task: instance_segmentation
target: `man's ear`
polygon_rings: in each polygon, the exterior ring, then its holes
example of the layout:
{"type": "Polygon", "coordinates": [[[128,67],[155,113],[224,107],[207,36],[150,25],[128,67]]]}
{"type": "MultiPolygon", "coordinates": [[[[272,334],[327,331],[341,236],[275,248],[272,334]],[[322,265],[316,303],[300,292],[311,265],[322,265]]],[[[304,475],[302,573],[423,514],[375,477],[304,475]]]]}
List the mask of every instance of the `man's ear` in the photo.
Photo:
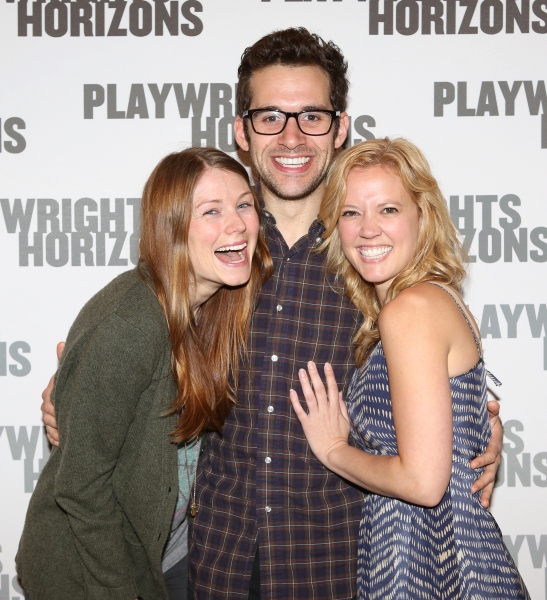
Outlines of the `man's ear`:
{"type": "Polygon", "coordinates": [[[340,148],[346,139],[348,131],[349,124],[349,120],[347,112],[341,112],[339,119],[339,125],[336,137],[334,141],[334,145],[336,149],[340,148]]]}
{"type": "Polygon", "coordinates": [[[238,145],[241,149],[245,151],[249,151],[249,143],[246,136],[245,131],[245,125],[243,119],[240,115],[237,115],[234,124],[234,132],[235,140],[238,145]]]}

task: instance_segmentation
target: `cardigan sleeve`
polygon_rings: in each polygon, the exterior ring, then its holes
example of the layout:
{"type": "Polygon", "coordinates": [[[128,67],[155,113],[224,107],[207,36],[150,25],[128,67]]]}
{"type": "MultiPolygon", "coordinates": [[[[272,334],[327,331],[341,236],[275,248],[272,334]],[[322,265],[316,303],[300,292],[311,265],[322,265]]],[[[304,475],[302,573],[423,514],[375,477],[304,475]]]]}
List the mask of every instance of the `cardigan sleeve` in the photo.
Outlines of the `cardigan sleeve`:
{"type": "Polygon", "coordinates": [[[71,347],[63,360],[57,379],[58,388],[55,394],[62,455],[56,476],[54,493],[57,503],[66,512],[83,567],[87,598],[91,600],[134,600],[138,593],[133,566],[127,552],[122,527],[122,514],[114,494],[112,478],[119,456],[142,394],[151,383],[158,362],[159,344],[152,337],[114,313],[71,347]]]}

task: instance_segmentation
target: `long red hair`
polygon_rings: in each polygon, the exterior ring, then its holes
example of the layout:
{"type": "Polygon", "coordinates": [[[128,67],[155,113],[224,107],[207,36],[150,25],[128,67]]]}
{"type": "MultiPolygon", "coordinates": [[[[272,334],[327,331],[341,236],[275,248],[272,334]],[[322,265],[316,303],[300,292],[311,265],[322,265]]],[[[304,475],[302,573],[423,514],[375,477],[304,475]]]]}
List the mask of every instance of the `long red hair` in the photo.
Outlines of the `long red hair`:
{"type": "MultiPolygon", "coordinates": [[[[252,261],[250,281],[245,285],[234,288],[223,287],[200,307],[198,314],[194,315],[190,302],[190,288],[194,273],[188,250],[188,235],[193,209],[194,191],[201,177],[210,168],[221,169],[239,175],[250,185],[247,172],[241,164],[216,148],[191,148],[167,156],[158,164],[145,185],[141,207],[142,216],[139,267],[146,265],[154,283],[156,295],[165,315],[169,330],[172,353],[172,368],[178,392],[171,410],[179,416],[177,428],[173,433],[173,442],[192,440],[204,430],[221,430],[225,419],[236,396],[238,373],[243,360],[247,335],[253,308],[262,284],[272,272],[272,262],[267,246],[260,235],[252,261]]],[[[255,195],[254,200],[256,209],[260,216],[260,207],[255,195]]]]}

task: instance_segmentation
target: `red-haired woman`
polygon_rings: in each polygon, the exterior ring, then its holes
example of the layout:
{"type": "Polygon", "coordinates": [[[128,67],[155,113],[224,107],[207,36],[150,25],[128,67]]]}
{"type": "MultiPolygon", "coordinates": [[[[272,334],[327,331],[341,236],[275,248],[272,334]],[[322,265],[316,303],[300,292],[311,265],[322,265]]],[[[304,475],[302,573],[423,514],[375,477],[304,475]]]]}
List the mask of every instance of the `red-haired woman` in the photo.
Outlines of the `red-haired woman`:
{"type": "Polygon", "coordinates": [[[213,148],[192,148],[168,156],[159,163],[146,184],[142,200],[142,229],[138,267],[117,277],[86,304],[72,326],[56,376],[53,394],[61,444],[53,449],[31,499],[17,557],[18,573],[31,600],[155,600],[169,597],[164,580],[184,599],[186,593],[187,513],[195,473],[200,433],[209,429],[220,429],[233,401],[252,308],[263,280],[271,272],[271,258],[259,234],[259,207],[245,170],[236,160],[213,148]]]}

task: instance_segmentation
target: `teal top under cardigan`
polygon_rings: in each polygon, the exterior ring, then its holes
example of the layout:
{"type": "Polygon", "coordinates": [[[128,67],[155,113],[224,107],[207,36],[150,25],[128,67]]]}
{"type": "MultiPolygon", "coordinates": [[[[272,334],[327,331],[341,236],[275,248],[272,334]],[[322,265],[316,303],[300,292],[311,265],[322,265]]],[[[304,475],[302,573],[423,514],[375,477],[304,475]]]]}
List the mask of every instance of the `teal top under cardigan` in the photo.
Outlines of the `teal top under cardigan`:
{"type": "Polygon", "coordinates": [[[177,449],[168,436],[176,426],[175,416],[164,416],[177,392],[171,372],[171,349],[166,322],[157,298],[134,269],[119,276],[86,304],[71,328],[55,380],[53,395],[62,447],[54,449],[40,476],[30,503],[16,560],[18,573],[32,600],[134,600],[139,596],[146,600],[160,600],[167,597],[161,569],[162,552],[169,534],[178,492],[177,449]]]}

